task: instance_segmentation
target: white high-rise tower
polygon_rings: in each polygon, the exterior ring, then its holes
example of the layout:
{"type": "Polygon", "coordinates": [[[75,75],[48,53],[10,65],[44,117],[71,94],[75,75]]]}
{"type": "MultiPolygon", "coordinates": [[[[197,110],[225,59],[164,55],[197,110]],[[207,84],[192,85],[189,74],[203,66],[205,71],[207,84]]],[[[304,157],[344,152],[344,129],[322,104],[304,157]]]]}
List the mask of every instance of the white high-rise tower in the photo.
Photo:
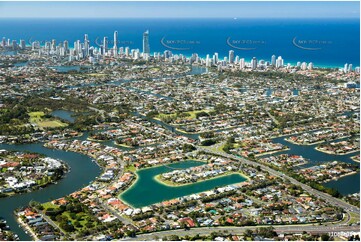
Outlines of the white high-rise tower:
{"type": "Polygon", "coordinates": [[[147,30],[147,31],[143,33],[143,54],[145,54],[149,55],[150,53],[149,38],[149,30],[147,30]]]}
{"type": "Polygon", "coordinates": [[[118,54],[118,45],[117,47],[118,41],[118,32],[116,31],[114,31],[114,41],[113,50],[114,56],[117,56],[118,54]]]}

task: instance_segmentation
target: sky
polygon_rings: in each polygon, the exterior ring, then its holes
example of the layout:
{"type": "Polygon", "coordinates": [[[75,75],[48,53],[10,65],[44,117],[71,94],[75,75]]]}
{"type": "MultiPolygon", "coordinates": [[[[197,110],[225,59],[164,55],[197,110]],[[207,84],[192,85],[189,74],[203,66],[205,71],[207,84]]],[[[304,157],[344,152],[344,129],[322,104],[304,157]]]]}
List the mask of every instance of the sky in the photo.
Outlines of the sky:
{"type": "Polygon", "coordinates": [[[347,2],[343,1],[338,2],[332,1],[305,1],[301,2],[293,1],[287,1],[275,2],[271,1],[261,2],[262,1],[254,2],[247,1],[235,2],[174,2],[152,2],[148,1],[144,2],[128,2],[124,1],[118,2],[71,2],[67,1],[63,2],[34,2],[30,1],[22,2],[18,2],[0,1],[0,18],[229,18],[330,18],[359,18],[360,14],[360,1],[347,2]]]}

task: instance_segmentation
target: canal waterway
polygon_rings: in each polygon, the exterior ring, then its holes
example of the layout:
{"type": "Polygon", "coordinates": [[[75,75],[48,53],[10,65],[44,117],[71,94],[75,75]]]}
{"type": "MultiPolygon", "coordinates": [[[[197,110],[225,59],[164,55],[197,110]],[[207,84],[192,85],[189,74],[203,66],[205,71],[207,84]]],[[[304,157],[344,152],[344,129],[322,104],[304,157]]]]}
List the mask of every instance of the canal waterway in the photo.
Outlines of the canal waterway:
{"type": "Polygon", "coordinates": [[[168,186],[156,180],[155,177],[162,173],[173,171],[173,168],[188,168],[202,165],[206,163],[199,161],[190,160],[182,162],[176,163],[165,166],[165,165],[150,168],[142,169],[136,172],[138,177],[135,183],[128,189],[119,196],[125,202],[133,207],[138,208],[168,200],[205,191],[214,189],[214,188],[247,181],[245,180],[247,179],[239,174],[233,174],[191,184],[180,186],[168,186]]]}
{"type": "Polygon", "coordinates": [[[73,116],[74,112],[63,110],[56,110],[52,112],[51,111],[51,115],[55,117],[57,117],[70,122],[72,123],[76,120],[75,119],[73,116]]]}
{"type": "MultiPolygon", "coordinates": [[[[360,165],[360,163],[357,163],[352,160],[351,157],[356,155],[360,152],[357,151],[346,155],[333,155],[318,151],[314,148],[320,144],[308,145],[300,145],[294,144],[285,140],[286,136],[272,139],[274,143],[280,143],[289,147],[289,150],[273,154],[271,155],[286,154],[290,154],[299,155],[309,160],[308,164],[301,166],[301,168],[304,168],[321,164],[327,162],[334,161],[338,161],[352,164],[356,165],[360,165]]],[[[346,195],[360,192],[360,173],[358,173],[351,175],[343,177],[337,180],[333,180],[324,184],[327,187],[334,188],[338,190],[342,195],[346,195]]],[[[348,138],[334,140],[337,142],[348,138]]]]}
{"type": "MultiPolygon", "coordinates": [[[[47,202],[57,198],[65,196],[84,187],[94,180],[100,174],[101,170],[89,157],[77,153],[58,150],[53,150],[45,148],[42,143],[37,143],[33,144],[24,144],[18,145],[4,144],[0,144],[0,149],[35,152],[43,154],[47,156],[65,161],[71,169],[64,179],[60,180],[57,184],[51,185],[41,190],[0,199],[0,216],[4,217],[13,231],[19,235],[20,240],[31,240],[30,236],[25,233],[18,225],[13,214],[14,210],[20,207],[25,206],[31,201],[47,202]]],[[[166,200],[212,189],[218,186],[221,186],[238,183],[247,179],[237,174],[234,174],[192,184],[178,187],[170,187],[158,182],[153,178],[158,174],[171,171],[171,169],[165,166],[158,167],[144,169],[137,171],[138,179],[132,187],[120,195],[123,200],[134,207],[141,207],[166,200]]],[[[273,139],[274,142],[281,143],[290,147],[290,150],[282,153],[297,154],[311,160],[310,166],[321,162],[338,160],[350,163],[355,163],[349,158],[358,152],[343,156],[338,156],[326,154],[315,150],[313,146],[305,146],[297,145],[287,142],[283,137],[273,139]]],[[[353,175],[344,177],[336,181],[332,181],[326,184],[326,186],[337,188],[343,194],[348,194],[360,191],[360,173],[353,175]]],[[[193,139],[198,139],[199,134],[187,134],[177,131],[171,126],[157,120],[146,118],[150,121],[159,124],[168,129],[178,134],[184,135],[193,139]]],[[[174,168],[185,168],[197,166],[204,164],[198,161],[187,161],[169,165],[174,168]]],[[[57,110],[53,112],[54,116],[73,122],[72,113],[64,110],[57,110]]],[[[206,68],[198,67],[192,67],[191,75],[198,74],[202,74],[206,72],[206,68]]],[[[114,145],[113,141],[101,142],[105,145],[121,148],[114,145]]],[[[89,135],[86,131],[83,136],[76,139],[85,140],[89,135]]],[[[135,112],[137,116],[146,117],[135,112]]],[[[119,85],[123,81],[119,81],[119,85]]]]}
{"type": "Polygon", "coordinates": [[[42,202],[41,203],[50,201],[70,194],[84,187],[94,180],[100,174],[101,170],[90,157],[77,153],[58,150],[54,150],[43,147],[43,143],[37,143],[35,144],[24,144],[18,145],[0,144],[0,149],[14,150],[19,151],[28,151],[40,153],[50,157],[62,160],[66,162],[70,166],[71,170],[66,176],[55,184],[49,186],[41,190],[34,191],[30,193],[19,194],[14,196],[0,199],[0,215],[6,219],[12,231],[19,235],[20,240],[29,240],[32,238],[19,228],[14,216],[13,211],[18,208],[28,205],[31,200],[42,202]]]}

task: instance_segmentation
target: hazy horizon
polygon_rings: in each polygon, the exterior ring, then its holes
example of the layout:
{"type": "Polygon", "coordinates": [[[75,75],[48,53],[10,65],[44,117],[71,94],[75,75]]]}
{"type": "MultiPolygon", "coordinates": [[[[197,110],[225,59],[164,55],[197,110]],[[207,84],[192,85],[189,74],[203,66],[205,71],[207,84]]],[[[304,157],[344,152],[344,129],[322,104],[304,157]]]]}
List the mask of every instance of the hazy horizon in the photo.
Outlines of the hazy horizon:
{"type": "Polygon", "coordinates": [[[297,1],[260,1],[252,2],[248,1],[232,2],[199,2],[195,1],[175,2],[170,1],[164,2],[129,2],[125,1],[115,2],[49,2],[0,2],[0,18],[38,18],[42,19],[47,18],[107,18],[142,18],[146,19],[165,18],[248,18],[287,18],[291,19],[308,18],[343,18],[347,19],[360,17],[360,3],[357,1],[339,2],[327,1],[309,1],[305,2],[297,1]]]}

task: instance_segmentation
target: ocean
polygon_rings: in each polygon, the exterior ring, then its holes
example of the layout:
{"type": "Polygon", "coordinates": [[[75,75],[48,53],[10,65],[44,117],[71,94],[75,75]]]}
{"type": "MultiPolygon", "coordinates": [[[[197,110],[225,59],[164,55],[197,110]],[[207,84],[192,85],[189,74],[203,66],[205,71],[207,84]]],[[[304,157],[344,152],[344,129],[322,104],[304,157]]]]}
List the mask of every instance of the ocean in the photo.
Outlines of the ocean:
{"type": "Polygon", "coordinates": [[[225,19],[122,19],[0,19],[0,38],[4,37],[17,40],[24,39],[28,43],[37,40],[43,43],[55,38],[57,42],[68,40],[71,47],[76,40],[84,41],[84,34],[88,34],[91,45],[102,44],[103,37],[107,36],[109,40],[109,47],[113,46],[113,32],[118,30],[118,46],[128,47],[142,50],[143,31],[149,30],[149,41],[151,53],[170,50],[174,53],[189,56],[193,53],[197,53],[200,57],[205,57],[208,53],[212,59],[214,52],[219,53],[219,58],[228,57],[229,50],[234,50],[234,55],[249,61],[253,56],[260,60],[270,61],[272,54],[283,57],[285,64],[289,63],[294,64],[298,61],[305,62],[313,62],[315,66],[324,67],[343,67],[345,63],[351,64],[355,67],[360,65],[360,24],[359,19],[225,19]]]}

